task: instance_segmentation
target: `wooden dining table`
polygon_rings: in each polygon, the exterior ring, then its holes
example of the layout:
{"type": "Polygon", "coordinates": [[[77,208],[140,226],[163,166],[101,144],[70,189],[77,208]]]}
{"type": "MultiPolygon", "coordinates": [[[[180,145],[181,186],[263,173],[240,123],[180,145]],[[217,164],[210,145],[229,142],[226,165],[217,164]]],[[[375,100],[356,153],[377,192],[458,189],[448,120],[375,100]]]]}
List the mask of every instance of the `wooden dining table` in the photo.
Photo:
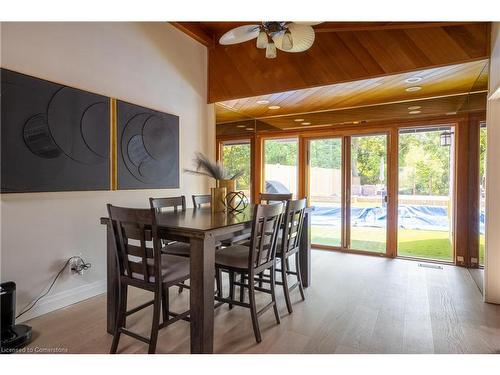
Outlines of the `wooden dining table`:
{"type": "MultiPolygon", "coordinates": [[[[253,218],[253,205],[249,205],[242,212],[236,213],[219,212],[213,214],[210,208],[187,209],[179,212],[164,212],[157,214],[157,220],[159,235],[164,239],[185,242],[191,244],[190,265],[190,335],[191,353],[213,353],[214,323],[214,297],[215,253],[216,243],[243,235],[250,230],[253,218]]],[[[99,221],[107,227],[107,332],[113,335],[118,299],[118,267],[116,263],[115,250],[116,243],[111,228],[112,223],[106,216],[99,221]]],[[[311,280],[310,216],[311,209],[307,208],[302,230],[301,245],[299,255],[300,268],[304,287],[309,287],[311,280]]]]}

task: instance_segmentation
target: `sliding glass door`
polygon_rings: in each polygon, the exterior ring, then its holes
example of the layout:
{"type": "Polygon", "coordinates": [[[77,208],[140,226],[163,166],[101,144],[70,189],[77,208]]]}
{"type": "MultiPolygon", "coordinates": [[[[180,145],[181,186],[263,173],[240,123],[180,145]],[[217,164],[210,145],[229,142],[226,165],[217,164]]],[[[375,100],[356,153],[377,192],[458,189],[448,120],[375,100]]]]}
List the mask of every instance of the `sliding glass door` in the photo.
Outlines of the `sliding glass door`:
{"type": "Polygon", "coordinates": [[[307,188],[310,206],[314,207],[311,223],[313,244],[347,250],[382,253],[386,253],[387,221],[386,199],[387,189],[387,134],[371,134],[369,135],[357,135],[316,139],[310,139],[308,143],[308,159],[307,188]]]}
{"type": "Polygon", "coordinates": [[[292,193],[294,198],[298,198],[298,167],[299,163],[298,150],[298,138],[286,138],[284,139],[264,139],[264,192],[271,193],[292,193]]]}
{"type": "Polygon", "coordinates": [[[342,243],[342,232],[343,210],[342,199],[343,195],[342,182],[343,167],[342,158],[342,138],[326,138],[324,139],[313,139],[309,141],[309,146],[308,193],[310,205],[314,207],[312,215],[312,243],[317,244],[336,247],[341,247],[342,243]]]}
{"type": "Polygon", "coordinates": [[[229,175],[233,175],[240,171],[243,171],[243,175],[236,180],[236,189],[239,191],[243,191],[247,198],[251,198],[251,142],[248,138],[244,140],[237,140],[225,141],[221,143],[220,147],[221,158],[224,168],[228,171],[229,175]]]}
{"type": "Polygon", "coordinates": [[[453,181],[454,127],[435,127],[433,128],[422,128],[400,129],[399,134],[399,171],[398,218],[398,255],[446,261],[453,261],[453,247],[452,243],[453,213],[452,199],[453,193],[453,181]]]}
{"type": "Polygon", "coordinates": [[[386,253],[387,221],[387,179],[386,175],[387,167],[387,135],[362,135],[350,137],[350,192],[349,203],[350,209],[349,232],[350,236],[348,245],[351,249],[382,253],[386,253]]]}

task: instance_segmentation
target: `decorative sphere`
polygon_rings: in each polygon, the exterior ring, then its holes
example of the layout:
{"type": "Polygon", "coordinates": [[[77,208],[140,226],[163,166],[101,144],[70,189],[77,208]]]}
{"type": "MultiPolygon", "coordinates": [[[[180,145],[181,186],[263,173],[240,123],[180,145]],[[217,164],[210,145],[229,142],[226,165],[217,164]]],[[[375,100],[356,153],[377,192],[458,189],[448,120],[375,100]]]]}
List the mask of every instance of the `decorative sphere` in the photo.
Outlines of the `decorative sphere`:
{"type": "Polygon", "coordinates": [[[242,212],[248,205],[248,200],[244,193],[241,191],[237,191],[239,192],[231,192],[226,195],[225,200],[226,207],[227,207],[229,212],[242,212]]]}

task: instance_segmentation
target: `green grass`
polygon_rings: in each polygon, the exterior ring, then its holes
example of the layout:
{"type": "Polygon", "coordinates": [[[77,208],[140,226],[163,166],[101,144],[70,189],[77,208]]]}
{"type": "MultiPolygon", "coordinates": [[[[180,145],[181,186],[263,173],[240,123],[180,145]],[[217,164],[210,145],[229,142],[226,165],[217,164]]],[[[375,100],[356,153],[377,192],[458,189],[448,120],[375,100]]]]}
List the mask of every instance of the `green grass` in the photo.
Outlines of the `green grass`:
{"type": "MultiPolygon", "coordinates": [[[[434,231],[418,230],[400,229],[398,232],[398,255],[452,261],[452,249],[448,231],[434,231]]],[[[359,250],[364,250],[376,252],[385,252],[385,242],[386,234],[385,230],[380,228],[361,227],[354,227],[351,231],[351,248],[359,250]]],[[[335,236],[336,232],[326,226],[312,226],[312,243],[335,246],[339,246],[340,242],[339,235],[335,236]]]]}

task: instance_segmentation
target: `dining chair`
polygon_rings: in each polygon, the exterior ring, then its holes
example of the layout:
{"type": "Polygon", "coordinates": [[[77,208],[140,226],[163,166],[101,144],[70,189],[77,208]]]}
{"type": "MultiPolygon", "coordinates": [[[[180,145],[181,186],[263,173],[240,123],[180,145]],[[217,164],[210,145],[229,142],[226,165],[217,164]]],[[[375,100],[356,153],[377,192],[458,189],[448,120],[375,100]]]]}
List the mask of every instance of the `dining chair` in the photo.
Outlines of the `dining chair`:
{"type": "Polygon", "coordinates": [[[202,208],[205,205],[211,206],[211,200],[212,202],[211,195],[209,194],[205,195],[192,195],[193,207],[196,209],[202,208]]]}
{"type": "Polygon", "coordinates": [[[189,279],[189,260],[178,256],[161,253],[161,241],[158,234],[154,210],[148,209],[138,209],[119,207],[108,204],[107,207],[116,244],[115,255],[119,270],[118,283],[119,287],[118,298],[118,306],[114,333],[110,353],[116,353],[120,337],[122,333],[148,344],[148,353],[155,353],[158,334],[158,330],[181,319],[188,320],[189,311],[178,314],[169,311],[169,288],[179,283],[189,279]],[[143,309],[153,304],[153,316],[150,337],[145,337],[126,328],[126,317],[143,309]],[[154,294],[154,299],[127,311],[127,294],[129,286],[149,291],[154,294]],[[162,312],[162,322],[160,325],[160,312],[162,312]]]}
{"type": "MultiPolygon", "coordinates": [[[[170,211],[175,213],[186,211],[186,200],[184,194],[184,196],[159,198],[149,198],[150,206],[156,213],[162,213],[170,211]]],[[[175,255],[189,258],[191,250],[190,244],[177,241],[171,241],[163,239],[162,241],[163,245],[161,251],[166,254],[175,255]]],[[[184,288],[189,289],[189,285],[185,283],[179,283],[179,288],[178,292],[181,294],[184,288]]]]}
{"type": "Polygon", "coordinates": [[[281,194],[275,193],[260,193],[260,202],[263,203],[268,204],[276,202],[282,202],[284,203],[289,200],[292,199],[293,195],[292,193],[285,193],[281,194]]]}
{"type": "Polygon", "coordinates": [[[289,313],[293,312],[290,296],[290,292],[298,287],[303,301],[305,298],[301,275],[299,257],[299,253],[302,229],[305,217],[306,203],[306,198],[303,199],[287,201],[282,228],[282,235],[278,241],[276,258],[280,261],[280,268],[275,271],[281,273],[281,282],[277,281],[275,284],[282,285],[287,308],[289,313]],[[290,270],[288,258],[295,255],[295,271],[290,270]],[[288,275],[295,275],[298,282],[291,286],[288,285],[288,275]]]}
{"type": "Polygon", "coordinates": [[[275,262],[277,238],[283,214],[283,203],[269,205],[255,205],[254,210],[254,217],[252,225],[251,237],[249,246],[245,246],[236,244],[219,250],[215,255],[216,270],[228,270],[241,276],[240,282],[235,281],[234,275],[230,280],[229,293],[229,298],[222,297],[222,291],[216,297],[217,301],[250,309],[252,322],[255,338],[258,343],[262,341],[258,320],[259,316],[272,307],[274,311],[276,322],[281,323],[276,303],[275,290],[275,262]],[[255,285],[255,276],[269,268],[270,272],[269,290],[255,285]],[[271,301],[258,312],[256,307],[255,291],[271,294],[271,301]],[[234,291],[235,285],[239,286],[241,291],[248,289],[249,303],[244,302],[244,297],[237,301],[234,297],[234,291]]]}
{"type": "MultiPolygon", "coordinates": [[[[185,211],[186,209],[186,201],[185,196],[180,196],[176,197],[156,198],[149,198],[150,206],[156,213],[161,213],[170,211],[174,212],[185,211]]],[[[190,257],[190,244],[185,243],[176,241],[162,240],[163,244],[162,252],[172,255],[176,255],[186,257],[190,257]]]]}
{"type": "MultiPolygon", "coordinates": [[[[223,241],[216,243],[216,250],[218,250],[223,246],[225,247],[233,245],[242,241],[247,241],[251,233],[244,233],[232,238],[223,240],[223,241]]],[[[206,195],[192,195],[193,204],[194,210],[199,209],[203,207],[203,205],[211,205],[212,198],[210,194],[206,195]]],[[[216,283],[217,285],[216,289],[219,296],[220,295],[222,280],[222,270],[218,269],[216,272],[216,283]]],[[[228,270],[229,280],[234,280],[234,273],[228,270]]],[[[182,288],[178,290],[182,293],[182,288]]],[[[188,285],[184,287],[189,287],[188,285]]],[[[229,306],[232,307],[232,305],[229,306]]]]}
{"type": "MultiPolygon", "coordinates": [[[[281,202],[285,204],[288,200],[292,199],[293,195],[292,193],[260,193],[260,200],[261,204],[271,204],[281,202]]],[[[259,286],[262,287],[263,283],[264,273],[259,274],[259,286]]]]}

